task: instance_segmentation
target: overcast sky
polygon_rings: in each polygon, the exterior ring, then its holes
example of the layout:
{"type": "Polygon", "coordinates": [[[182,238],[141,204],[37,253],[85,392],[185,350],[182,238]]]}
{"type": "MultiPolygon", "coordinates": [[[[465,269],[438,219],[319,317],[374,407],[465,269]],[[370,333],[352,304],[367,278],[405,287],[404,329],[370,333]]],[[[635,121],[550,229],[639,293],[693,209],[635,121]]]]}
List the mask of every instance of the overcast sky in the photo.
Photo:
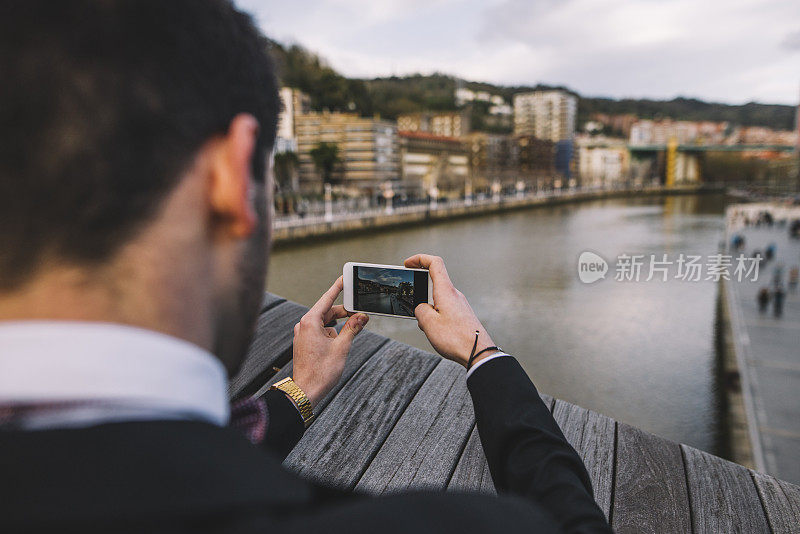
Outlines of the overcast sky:
{"type": "Polygon", "coordinates": [[[298,43],[322,55],[336,69],[350,78],[441,72],[473,80],[504,84],[563,84],[587,96],[671,98],[680,95],[730,103],[759,102],[797,104],[800,94],[800,0],[235,0],[239,6],[254,14],[265,33],[283,43],[298,43]]]}

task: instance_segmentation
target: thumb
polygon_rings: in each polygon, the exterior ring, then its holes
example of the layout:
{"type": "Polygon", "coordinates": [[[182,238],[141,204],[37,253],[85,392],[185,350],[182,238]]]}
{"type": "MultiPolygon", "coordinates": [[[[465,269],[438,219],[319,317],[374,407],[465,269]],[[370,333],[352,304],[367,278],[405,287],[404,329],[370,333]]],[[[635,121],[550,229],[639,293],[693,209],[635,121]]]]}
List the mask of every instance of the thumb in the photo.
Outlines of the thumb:
{"type": "Polygon", "coordinates": [[[415,315],[421,328],[424,330],[426,326],[432,323],[439,314],[430,304],[426,303],[420,303],[415,309],[415,315]]]}
{"type": "Polygon", "coordinates": [[[334,341],[338,346],[346,352],[348,351],[355,337],[363,328],[367,323],[369,319],[367,315],[361,313],[357,313],[349,318],[334,341]]]}

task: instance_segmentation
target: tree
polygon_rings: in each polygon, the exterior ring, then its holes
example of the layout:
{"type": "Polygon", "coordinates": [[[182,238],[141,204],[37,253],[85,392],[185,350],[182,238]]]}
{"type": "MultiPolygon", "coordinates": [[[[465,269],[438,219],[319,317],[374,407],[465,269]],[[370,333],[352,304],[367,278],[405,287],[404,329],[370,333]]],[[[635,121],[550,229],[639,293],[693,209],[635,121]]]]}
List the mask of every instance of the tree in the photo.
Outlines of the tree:
{"type": "Polygon", "coordinates": [[[295,193],[294,180],[298,163],[298,157],[296,153],[292,151],[287,151],[274,154],[274,173],[277,186],[281,193],[295,193]]]}
{"type": "Polygon", "coordinates": [[[309,152],[317,171],[322,175],[323,190],[324,192],[324,184],[332,183],[332,175],[337,165],[341,163],[341,159],[339,155],[339,147],[335,143],[321,142],[309,152]]]}

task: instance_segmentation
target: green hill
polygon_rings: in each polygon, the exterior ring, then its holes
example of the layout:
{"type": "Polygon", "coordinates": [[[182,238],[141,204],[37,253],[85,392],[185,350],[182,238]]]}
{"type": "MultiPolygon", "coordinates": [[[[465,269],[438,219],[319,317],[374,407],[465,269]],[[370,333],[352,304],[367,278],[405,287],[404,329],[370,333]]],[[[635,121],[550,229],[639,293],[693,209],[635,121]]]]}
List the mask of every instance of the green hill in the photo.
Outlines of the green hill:
{"type": "MultiPolygon", "coordinates": [[[[312,108],[316,110],[347,111],[357,112],[364,116],[378,115],[394,120],[399,114],[427,110],[457,110],[454,93],[460,82],[463,87],[502,95],[510,104],[513,94],[547,86],[499,86],[487,83],[466,81],[445,74],[421,75],[368,79],[349,79],[336,72],[318,56],[297,45],[287,46],[271,41],[271,47],[282,83],[300,89],[310,95],[312,108]]],[[[794,129],[795,110],[793,106],[757,103],[753,102],[742,105],[728,105],[681,97],[666,101],[643,99],[617,99],[579,96],[579,127],[594,113],[624,114],[631,113],[643,118],[671,118],[677,120],[694,120],[725,121],[744,126],[762,126],[784,130],[794,129]]],[[[477,103],[470,108],[473,126],[477,129],[504,131],[488,124],[488,105],[477,103]]]]}

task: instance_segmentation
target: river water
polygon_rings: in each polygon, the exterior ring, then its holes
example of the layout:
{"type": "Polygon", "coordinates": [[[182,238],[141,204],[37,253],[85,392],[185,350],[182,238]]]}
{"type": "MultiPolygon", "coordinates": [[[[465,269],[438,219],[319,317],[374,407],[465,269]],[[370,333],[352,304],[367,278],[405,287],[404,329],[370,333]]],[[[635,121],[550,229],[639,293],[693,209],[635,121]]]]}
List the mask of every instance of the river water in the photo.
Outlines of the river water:
{"type": "MultiPolygon", "coordinates": [[[[453,282],[467,297],[497,344],[516,356],[541,391],[666,437],[715,453],[718,430],[715,372],[715,302],[718,285],[713,281],[688,282],[671,277],[646,281],[646,268],[640,281],[616,281],[614,265],[620,254],[656,254],[674,261],[680,253],[706,256],[717,252],[723,231],[724,196],[702,195],[599,201],[535,209],[283,248],[272,252],[267,289],[296,302],[310,306],[338,276],[345,261],[397,264],[417,251],[443,256],[453,282]],[[612,264],[606,278],[589,285],[581,282],[577,275],[578,256],[587,250],[595,252],[612,264]]],[[[433,350],[413,320],[372,317],[368,329],[426,350],[433,350]]]]}

